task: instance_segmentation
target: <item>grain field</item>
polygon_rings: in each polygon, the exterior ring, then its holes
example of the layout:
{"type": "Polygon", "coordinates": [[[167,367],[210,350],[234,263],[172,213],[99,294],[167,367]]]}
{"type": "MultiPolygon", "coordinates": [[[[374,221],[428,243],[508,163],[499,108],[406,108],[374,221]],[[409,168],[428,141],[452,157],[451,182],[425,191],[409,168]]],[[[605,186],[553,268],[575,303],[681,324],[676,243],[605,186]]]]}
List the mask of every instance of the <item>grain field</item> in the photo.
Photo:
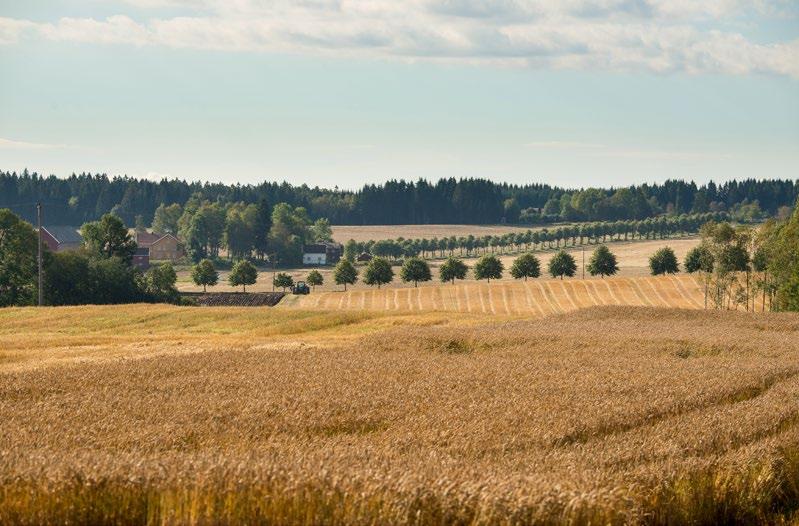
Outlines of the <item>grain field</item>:
{"type": "MultiPolygon", "coordinates": [[[[0,309],[0,524],[471,524],[746,524],[791,521],[799,502],[799,316],[613,306],[568,311],[601,298],[662,300],[639,284],[596,281],[597,287],[577,282],[538,282],[528,296],[540,319],[511,319],[481,314],[528,302],[524,284],[511,289],[440,287],[441,296],[422,297],[422,301],[467,305],[481,313],[416,312],[416,296],[350,296],[368,302],[390,302],[393,310],[317,310],[149,306],[0,309]]],[[[683,296],[675,280],[660,293],[663,303],[683,296]]]]}

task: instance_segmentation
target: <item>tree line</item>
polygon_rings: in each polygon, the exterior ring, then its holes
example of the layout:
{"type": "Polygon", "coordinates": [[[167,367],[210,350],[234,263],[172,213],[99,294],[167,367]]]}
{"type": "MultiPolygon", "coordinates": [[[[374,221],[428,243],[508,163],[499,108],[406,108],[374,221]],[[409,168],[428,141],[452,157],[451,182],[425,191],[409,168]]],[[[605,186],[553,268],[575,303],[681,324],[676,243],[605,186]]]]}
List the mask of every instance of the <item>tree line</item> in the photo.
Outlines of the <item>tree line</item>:
{"type": "Polygon", "coordinates": [[[698,214],[685,214],[677,216],[663,216],[641,220],[584,223],[493,235],[476,236],[472,235],[435,238],[409,239],[404,238],[362,241],[348,240],[344,246],[344,257],[352,262],[361,254],[365,253],[393,260],[416,256],[426,259],[443,258],[447,255],[457,255],[467,257],[483,254],[516,252],[573,246],[618,240],[653,239],[665,239],[677,235],[697,233],[702,225],[710,221],[727,221],[731,216],[725,212],[698,214]]]}
{"type": "Polygon", "coordinates": [[[78,225],[95,220],[112,211],[128,224],[151,224],[159,207],[177,204],[185,208],[192,199],[214,203],[224,207],[232,204],[285,203],[294,208],[303,208],[311,221],[325,217],[334,224],[348,225],[403,224],[475,224],[518,223],[535,224],[562,221],[598,221],[639,220],[663,214],[673,215],[725,211],[737,219],[756,219],[779,214],[781,208],[791,206],[799,195],[799,181],[750,179],[719,184],[712,182],[703,185],[677,180],[619,188],[566,189],[542,184],[513,185],[477,178],[406,181],[394,180],[379,185],[367,184],[357,190],[340,190],[272,182],[250,185],[191,182],[176,179],[155,181],[102,174],[81,173],[62,178],[26,172],[0,172],[0,207],[9,208],[31,223],[35,218],[32,204],[38,201],[45,203],[48,224],[78,225]]]}

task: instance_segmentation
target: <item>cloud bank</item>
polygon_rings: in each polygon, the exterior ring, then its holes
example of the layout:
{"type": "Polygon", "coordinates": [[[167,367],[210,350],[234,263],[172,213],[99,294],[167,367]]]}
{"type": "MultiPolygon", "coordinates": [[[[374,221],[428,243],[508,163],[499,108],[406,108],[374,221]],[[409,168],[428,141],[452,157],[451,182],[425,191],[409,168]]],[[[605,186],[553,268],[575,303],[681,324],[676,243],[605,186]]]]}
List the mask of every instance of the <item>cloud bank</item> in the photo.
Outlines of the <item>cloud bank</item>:
{"type": "Polygon", "coordinates": [[[357,57],[413,61],[423,61],[553,69],[741,74],[764,73],[799,78],[799,39],[757,43],[741,34],[740,27],[757,27],[779,18],[796,21],[799,8],[794,0],[546,0],[226,0],[128,0],[119,4],[120,14],[101,19],[64,17],[47,23],[0,17],[0,45],[11,45],[27,38],[91,43],[248,52],[307,54],[346,58],[357,57]],[[178,9],[184,15],[161,18],[149,15],[163,8],[178,9]]]}

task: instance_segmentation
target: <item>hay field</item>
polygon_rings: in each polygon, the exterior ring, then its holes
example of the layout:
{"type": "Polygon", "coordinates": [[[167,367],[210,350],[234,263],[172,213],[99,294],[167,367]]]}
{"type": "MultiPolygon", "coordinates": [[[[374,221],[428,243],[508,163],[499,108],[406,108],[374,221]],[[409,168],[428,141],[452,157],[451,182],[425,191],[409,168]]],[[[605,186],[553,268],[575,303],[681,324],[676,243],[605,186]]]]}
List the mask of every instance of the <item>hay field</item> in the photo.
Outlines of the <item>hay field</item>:
{"type": "Polygon", "coordinates": [[[407,288],[356,289],[345,292],[318,292],[305,296],[288,296],[281,301],[279,308],[319,309],[326,310],[365,310],[413,312],[438,311],[500,315],[519,315],[538,317],[567,312],[587,307],[613,305],[664,307],[698,309],[704,307],[704,286],[696,276],[683,274],[652,277],[589,279],[531,279],[527,281],[500,280],[489,283],[473,281],[451,284],[436,284],[407,288]]]}
{"type": "Polygon", "coordinates": [[[755,314],[605,306],[531,320],[473,314],[300,311],[287,309],[188,308],[137,305],[131,306],[0,310],[0,523],[229,524],[745,524],[791,520],[799,502],[799,316],[786,314],[755,314]]]}

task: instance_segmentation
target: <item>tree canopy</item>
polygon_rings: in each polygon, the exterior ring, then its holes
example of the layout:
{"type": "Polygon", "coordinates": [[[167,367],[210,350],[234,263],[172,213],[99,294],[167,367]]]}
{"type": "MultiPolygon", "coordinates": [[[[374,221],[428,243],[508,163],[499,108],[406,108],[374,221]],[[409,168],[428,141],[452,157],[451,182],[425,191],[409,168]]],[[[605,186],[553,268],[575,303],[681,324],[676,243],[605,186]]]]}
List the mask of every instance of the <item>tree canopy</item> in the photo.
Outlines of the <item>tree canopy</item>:
{"type": "Polygon", "coordinates": [[[599,275],[604,278],[607,275],[613,275],[617,273],[619,269],[616,256],[610,251],[606,245],[599,245],[594,251],[590,259],[587,269],[592,276],[599,275]]]}
{"type": "Polygon", "coordinates": [[[243,285],[243,291],[246,292],[246,286],[256,284],[258,272],[256,268],[253,264],[246,260],[240,260],[234,264],[228,278],[228,281],[231,286],[243,285]]]}
{"type": "Polygon", "coordinates": [[[364,283],[371,285],[377,285],[379,289],[382,285],[387,284],[393,281],[394,273],[389,261],[381,257],[374,257],[369,262],[366,267],[364,275],[364,283]]]}
{"type": "Polygon", "coordinates": [[[197,285],[203,286],[203,292],[207,291],[207,286],[215,286],[218,282],[218,274],[214,266],[213,262],[207,259],[203,259],[192,267],[191,274],[192,281],[197,285]]]}
{"type": "Polygon", "coordinates": [[[575,260],[573,256],[563,250],[561,250],[551,258],[548,265],[548,271],[552,277],[563,279],[564,276],[573,277],[577,268],[575,260]]]}
{"type": "Polygon", "coordinates": [[[650,257],[649,261],[650,271],[652,275],[670,274],[679,272],[679,264],[674,250],[670,247],[666,246],[659,249],[650,257]]]}
{"type": "Polygon", "coordinates": [[[273,286],[281,288],[285,292],[286,289],[294,286],[294,282],[293,278],[290,274],[281,272],[277,273],[273,279],[273,286]]]}
{"type": "Polygon", "coordinates": [[[413,282],[415,287],[418,286],[418,282],[423,282],[430,281],[432,277],[430,268],[427,262],[417,257],[410,257],[405,260],[401,268],[400,275],[402,282],[413,282]]]}
{"type": "Polygon", "coordinates": [[[344,285],[345,292],[348,284],[352,285],[357,282],[358,276],[358,271],[353,264],[347,259],[341,259],[334,269],[333,278],[336,284],[340,285],[344,285]]]}
{"type": "MultiPolygon", "coordinates": [[[[264,182],[257,185],[188,182],[175,179],[158,181],[87,173],[75,174],[62,178],[24,171],[0,173],[0,207],[12,207],[31,223],[36,219],[33,207],[16,207],[20,203],[43,201],[50,224],[78,225],[99,219],[103,214],[113,211],[128,224],[135,224],[135,215],[142,215],[146,222],[154,221],[156,209],[177,204],[185,208],[192,197],[197,194],[210,203],[283,203],[305,209],[312,220],[327,218],[333,224],[491,224],[503,221],[536,224],[558,221],[597,221],[642,220],[662,213],[675,214],[727,211],[742,220],[758,218],[760,214],[776,215],[781,207],[791,207],[799,195],[799,181],[751,179],[699,185],[689,181],[669,180],[661,184],[646,184],[621,188],[593,188],[574,190],[540,184],[512,185],[476,178],[407,181],[392,180],[382,184],[366,184],[356,191],[291,185],[284,182],[264,182]]],[[[168,231],[175,222],[161,219],[157,231],[168,231]]],[[[271,226],[262,222],[257,231],[267,233],[271,226]]]]}
{"type": "Polygon", "coordinates": [[[439,267],[439,277],[441,282],[450,282],[454,284],[456,279],[464,280],[468,271],[468,267],[461,259],[451,256],[439,267]]]}
{"type": "Polygon", "coordinates": [[[0,208],[0,306],[21,305],[33,304],[36,293],[38,241],[37,234],[29,223],[23,221],[9,210],[0,208]]]}
{"type": "Polygon", "coordinates": [[[323,276],[319,271],[314,269],[309,272],[306,278],[307,284],[314,288],[316,286],[320,286],[324,284],[324,280],[323,276]]]}
{"type": "Polygon", "coordinates": [[[116,257],[127,263],[131,262],[137,246],[125,225],[119,217],[110,213],[102,216],[101,220],[84,224],[81,229],[84,245],[89,253],[98,257],[107,258],[116,257]]]}
{"type": "Polygon", "coordinates": [[[492,254],[482,256],[475,264],[473,272],[476,280],[486,279],[490,283],[490,279],[501,279],[504,270],[504,266],[500,259],[492,254]]]}
{"type": "Polygon", "coordinates": [[[540,262],[536,256],[530,253],[525,253],[518,257],[513,263],[510,271],[513,278],[518,279],[524,279],[525,281],[529,278],[538,278],[540,275],[540,262]]]}

